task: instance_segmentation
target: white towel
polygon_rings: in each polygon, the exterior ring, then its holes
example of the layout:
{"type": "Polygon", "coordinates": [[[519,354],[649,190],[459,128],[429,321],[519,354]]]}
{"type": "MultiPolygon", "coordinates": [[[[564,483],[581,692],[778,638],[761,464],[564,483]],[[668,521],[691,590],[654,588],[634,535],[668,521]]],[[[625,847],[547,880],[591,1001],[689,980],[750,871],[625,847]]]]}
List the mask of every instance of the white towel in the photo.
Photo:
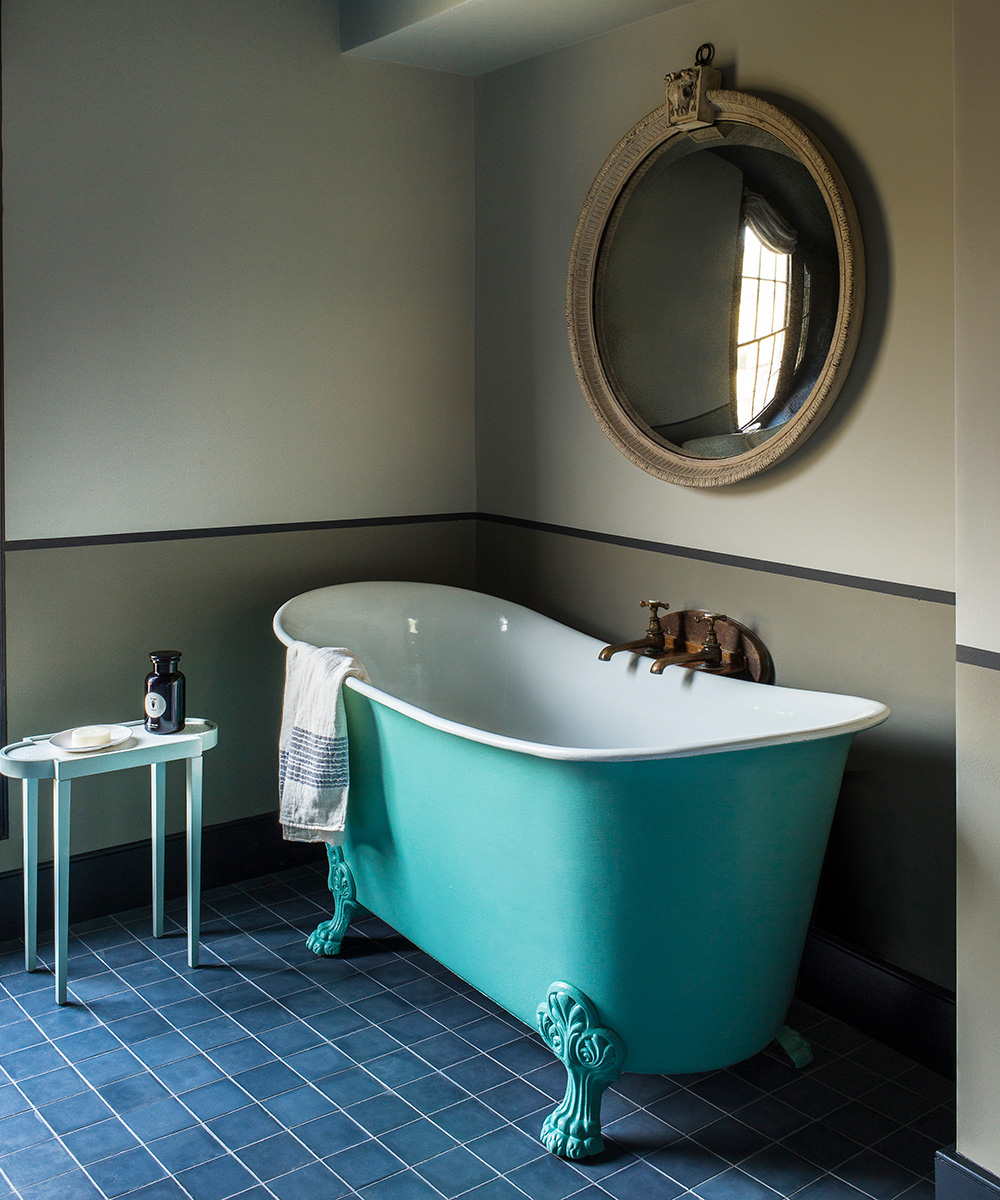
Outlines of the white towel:
{"type": "Polygon", "coordinates": [[[285,840],[343,844],[349,783],[347,728],[342,692],[343,681],[350,675],[369,682],[365,669],[355,656],[344,648],[318,648],[302,642],[292,642],[286,654],[286,678],[279,748],[280,819],[285,840]]]}

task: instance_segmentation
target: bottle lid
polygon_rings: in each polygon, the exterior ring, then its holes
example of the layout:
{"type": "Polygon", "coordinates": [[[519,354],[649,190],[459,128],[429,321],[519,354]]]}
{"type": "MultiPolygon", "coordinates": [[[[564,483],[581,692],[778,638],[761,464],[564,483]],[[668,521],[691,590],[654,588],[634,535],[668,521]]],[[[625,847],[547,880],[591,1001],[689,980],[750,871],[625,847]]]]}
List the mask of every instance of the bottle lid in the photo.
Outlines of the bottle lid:
{"type": "Polygon", "coordinates": [[[149,652],[149,657],[154,663],[163,660],[177,660],[182,656],[182,652],[174,650],[159,650],[149,652]]]}

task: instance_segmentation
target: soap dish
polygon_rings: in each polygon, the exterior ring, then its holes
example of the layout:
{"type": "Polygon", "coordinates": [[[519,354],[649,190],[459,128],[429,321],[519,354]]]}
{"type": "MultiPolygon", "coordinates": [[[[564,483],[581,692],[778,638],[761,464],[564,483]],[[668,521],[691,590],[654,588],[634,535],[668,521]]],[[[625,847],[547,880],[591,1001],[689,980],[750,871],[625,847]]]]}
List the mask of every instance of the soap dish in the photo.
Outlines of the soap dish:
{"type": "Polygon", "coordinates": [[[110,740],[95,746],[72,746],[71,741],[73,729],[68,729],[51,736],[49,740],[52,745],[61,751],[73,753],[91,753],[104,750],[120,745],[132,736],[133,730],[127,727],[118,725],[107,725],[110,735],[110,740]]]}

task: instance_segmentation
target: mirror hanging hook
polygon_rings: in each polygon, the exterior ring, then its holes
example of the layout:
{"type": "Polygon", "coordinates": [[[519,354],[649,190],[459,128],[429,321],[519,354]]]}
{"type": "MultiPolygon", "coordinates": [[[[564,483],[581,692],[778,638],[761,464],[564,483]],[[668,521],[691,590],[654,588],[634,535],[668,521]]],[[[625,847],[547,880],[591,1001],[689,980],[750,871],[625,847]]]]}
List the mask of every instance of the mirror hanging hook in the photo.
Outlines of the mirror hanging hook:
{"type": "Polygon", "coordinates": [[[715,52],[712,43],[705,43],[698,47],[694,66],[669,74],[665,77],[667,118],[670,125],[680,129],[696,129],[710,126],[715,122],[716,110],[707,97],[709,90],[721,88],[722,72],[710,65],[715,52]]]}

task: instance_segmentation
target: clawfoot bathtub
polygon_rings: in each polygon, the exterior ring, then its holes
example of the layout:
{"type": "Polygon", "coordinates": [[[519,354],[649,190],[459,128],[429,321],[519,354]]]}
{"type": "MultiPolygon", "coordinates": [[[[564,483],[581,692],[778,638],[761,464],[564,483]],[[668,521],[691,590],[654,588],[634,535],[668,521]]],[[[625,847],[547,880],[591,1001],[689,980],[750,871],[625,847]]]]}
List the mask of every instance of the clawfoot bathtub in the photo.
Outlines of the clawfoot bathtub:
{"type": "Polygon", "coordinates": [[[291,599],[274,617],[280,640],[349,647],[366,665],[372,684],[348,678],[345,689],[350,761],[350,794],[345,846],[329,848],[334,914],[309,939],[317,953],[336,954],[356,902],[364,904],[408,939],[540,1033],[568,1070],[567,1094],[542,1127],[542,1141],[554,1153],[578,1159],[601,1151],[600,1096],[621,1071],[684,1073],[720,1068],[752,1056],[780,1034],[795,1057],[794,1034],[783,1030],[847,752],[855,734],[886,719],[886,706],[859,698],[773,687],[674,668],[655,678],[630,654],[599,663],[600,642],[519,606],[473,592],[433,585],[382,582],[335,585],[291,599]]]}

